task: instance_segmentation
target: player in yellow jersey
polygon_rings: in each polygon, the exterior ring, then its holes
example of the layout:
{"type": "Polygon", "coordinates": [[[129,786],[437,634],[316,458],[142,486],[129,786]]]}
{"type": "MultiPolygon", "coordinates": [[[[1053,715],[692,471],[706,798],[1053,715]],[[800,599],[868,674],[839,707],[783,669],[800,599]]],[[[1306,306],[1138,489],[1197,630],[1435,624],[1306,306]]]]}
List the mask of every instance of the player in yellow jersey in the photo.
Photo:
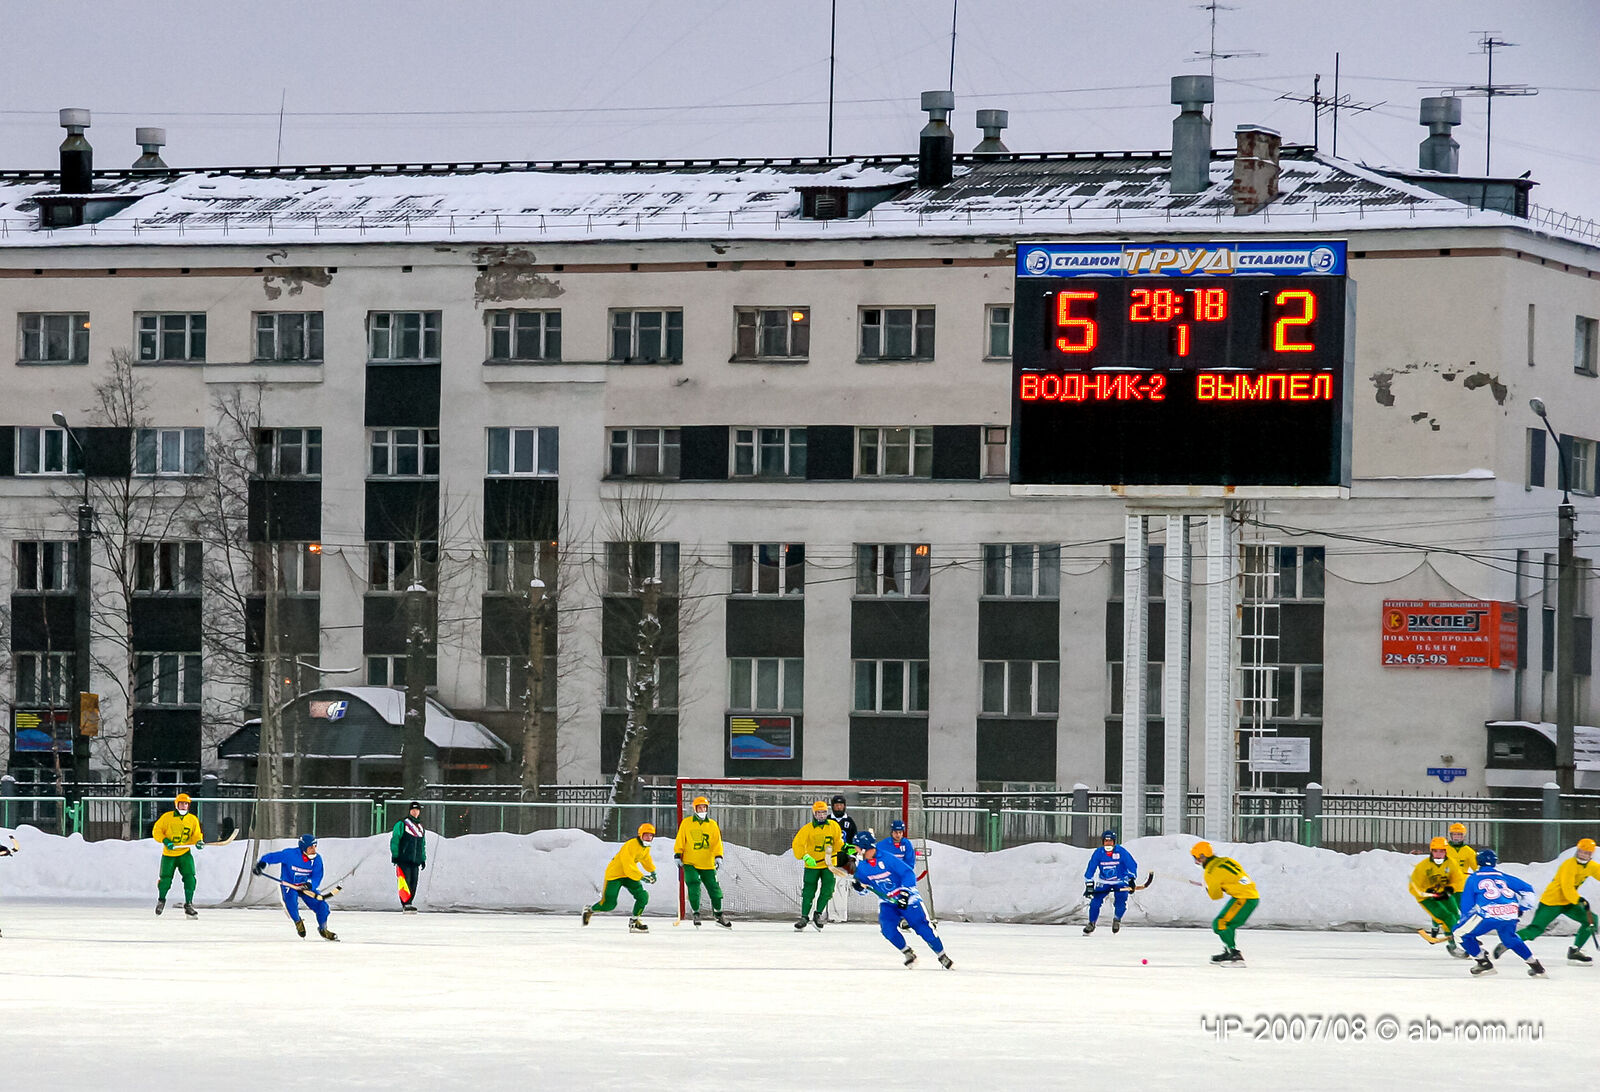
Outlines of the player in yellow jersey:
{"type": "Polygon", "coordinates": [[[182,876],[185,897],[184,912],[190,918],[199,917],[192,904],[196,888],[196,873],[192,849],[203,847],[203,834],[199,818],[190,811],[191,799],[187,793],[179,793],[174,799],[174,809],[163,814],[155,823],[152,830],[152,838],[161,843],[163,847],[158,887],[158,901],[155,912],[158,916],[163,913],[175,870],[182,876]]]}
{"type": "Polygon", "coordinates": [[[709,818],[709,800],[703,796],[693,799],[691,815],[685,817],[679,826],[674,845],[674,854],[685,884],[693,922],[696,927],[701,925],[700,906],[702,884],[709,895],[714,920],[722,927],[732,928],[722,909],[723,893],[716,874],[723,860],[723,843],[718,822],[709,818]]]}
{"type": "Polygon", "coordinates": [[[1466,842],[1468,828],[1463,824],[1458,822],[1450,825],[1448,829],[1446,850],[1449,856],[1460,868],[1462,875],[1454,885],[1454,891],[1459,895],[1464,889],[1467,876],[1478,870],[1477,851],[1466,842]]]}
{"type": "Polygon", "coordinates": [[[1243,956],[1234,944],[1236,930],[1244,925],[1258,905],[1259,894],[1253,881],[1236,861],[1227,857],[1216,856],[1209,842],[1202,841],[1195,844],[1191,851],[1194,860],[1203,870],[1207,892],[1213,900],[1225,897],[1229,900],[1214,920],[1212,928],[1224,944],[1224,951],[1212,957],[1210,962],[1220,966],[1243,965],[1243,956]]]}
{"type": "Polygon", "coordinates": [[[644,823],[639,826],[636,837],[625,841],[607,867],[604,877],[603,899],[582,911],[582,925],[589,925],[593,913],[610,911],[616,907],[618,892],[625,887],[633,897],[633,907],[628,927],[630,931],[648,932],[648,928],[641,920],[642,913],[648,902],[648,896],[642,885],[656,883],[656,867],[650,855],[649,846],[655,834],[655,829],[651,823],[644,823]]]}
{"type": "Polygon", "coordinates": [[[1577,843],[1574,856],[1562,862],[1542,895],[1529,924],[1518,931],[1518,936],[1524,940],[1536,939],[1560,916],[1572,917],[1579,925],[1578,932],[1567,952],[1568,961],[1575,964],[1593,964],[1593,959],[1584,953],[1583,947],[1597,932],[1597,919],[1587,900],[1579,895],[1579,889],[1587,878],[1600,879],[1600,861],[1594,860],[1596,841],[1585,837],[1577,843]]]}
{"type": "Polygon", "coordinates": [[[813,806],[812,819],[796,833],[792,843],[793,856],[804,863],[801,914],[794,927],[798,931],[803,930],[809,920],[819,931],[824,925],[824,910],[835,890],[835,877],[829,866],[844,846],[840,825],[831,817],[828,804],[817,800],[813,806]],[[817,911],[811,913],[814,899],[817,911]]]}
{"type": "MultiPolygon", "coordinates": [[[[1466,879],[1462,869],[1451,855],[1446,838],[1436,837],[1430,841],[1429,855],[1418,862],[1411,873],[1409,885],[1410,892],[1430,917],[1437,928],[1442,930],[1447,948],[1452,955],[1460,955],[1453,932],[1460,918],[1460,893],[1465,887],[1466,879]]],[[[1429,930],[1419,929],[1418,933],[1431,943],[1438,942],[1429,930]]]]}

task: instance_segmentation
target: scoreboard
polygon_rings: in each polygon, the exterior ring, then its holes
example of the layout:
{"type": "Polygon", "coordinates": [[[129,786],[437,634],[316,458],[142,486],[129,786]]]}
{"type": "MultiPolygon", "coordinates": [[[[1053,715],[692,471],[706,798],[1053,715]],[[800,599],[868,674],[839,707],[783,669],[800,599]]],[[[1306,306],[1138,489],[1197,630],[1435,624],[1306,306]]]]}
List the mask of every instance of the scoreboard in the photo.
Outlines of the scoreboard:
{"type": "Polygon", "coordinates": [[[1294,240],[1178,244],[1018,244],[1013,335],[1011,482],[1019,493],[1120,493],[1147,496],[1346,496],[1350,481],[1350,410],[1354,286],[1347,280],[1344,242],[1294,240]]]}

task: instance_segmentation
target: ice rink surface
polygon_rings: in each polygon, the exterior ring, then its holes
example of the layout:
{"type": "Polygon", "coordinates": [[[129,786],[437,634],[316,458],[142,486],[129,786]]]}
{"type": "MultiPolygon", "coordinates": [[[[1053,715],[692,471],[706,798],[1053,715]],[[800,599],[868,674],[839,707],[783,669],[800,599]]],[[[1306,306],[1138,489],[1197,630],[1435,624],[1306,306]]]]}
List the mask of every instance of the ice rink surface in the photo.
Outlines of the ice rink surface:
{"type": "Polygon", "coordinates": [[[629,934],[619,912],[581,928],[575,915],[334,912],[340,943],[297,938],[280,911],[207,908],[192,922],[175,905],[158,919],[147,905],[0,900],[0,1087],[7,1089],[547,1089],[937,1089],[1172,1088],[1211,1078],[1254,1088],[1386,1088],[1477,1074],[1501,1087],[1545,1087],[1592,1046],[1600,970],[1567,965],[1565,937],[1534,942],[1551,978],[1533,981],[1509,953],[1498,975],[1481,978],[1414,935],[1246,930],[1239,935],[1248,966],[1224,970],[1207,964],[1218,943],[1205,930],[1134,927],[1084,937],[1078,927],[946,923],[940,930],[956,967],[946,972],[918,940],[919,963],[910,971],[873,925],[850,923],[797,934],[788,922],[740,922],[732,931],[652,920],[649,934],[629,934]],[[1519,1020],[1539,1029],[1538,1040],[1517,1042],[1519,1020]]]}

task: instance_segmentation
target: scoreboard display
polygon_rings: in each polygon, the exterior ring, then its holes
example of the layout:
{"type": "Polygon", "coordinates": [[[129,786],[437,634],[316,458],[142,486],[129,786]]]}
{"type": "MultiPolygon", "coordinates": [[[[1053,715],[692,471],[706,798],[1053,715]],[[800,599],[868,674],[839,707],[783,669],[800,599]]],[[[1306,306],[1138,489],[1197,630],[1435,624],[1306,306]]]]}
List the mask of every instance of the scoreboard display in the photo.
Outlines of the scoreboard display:
{"type": "Polygon", "coordinates": [[[1150,496],[1344,495],[1349,486],[1350,391],[1354,290],[1347,280],[1344,242],[1295,240],[1189,244],[1018,244],[1013,320],[1012,483],[1020,493],[1121,493],[1150,496]]]}

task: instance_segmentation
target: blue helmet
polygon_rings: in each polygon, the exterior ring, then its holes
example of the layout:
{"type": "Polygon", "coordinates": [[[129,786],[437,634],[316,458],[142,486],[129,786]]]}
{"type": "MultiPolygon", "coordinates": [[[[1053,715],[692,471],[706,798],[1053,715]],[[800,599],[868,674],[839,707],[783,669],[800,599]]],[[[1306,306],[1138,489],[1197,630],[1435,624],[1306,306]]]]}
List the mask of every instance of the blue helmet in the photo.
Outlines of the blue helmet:
{"type": "Polygon", "coordinates": [[[867,831],[860,831],[854,837],[853,841],[856,846],[863,850],[876,848],[876,841],[871,833],[867,831]]]}
{"type": "Polygon", "coordinates": [[[890,832],[904,832],[906,829],[905,821],[898,819],[891,821],[890,828],[890,832]]]}
{"type": "Polygon", "coordinates": [[[1477,858],[1480,869],[1486,869],[1495,868],[1498,863],[1498,855],[1494,850],[1485,848],[1477,854],[1477,858]]]}
{"type": "Polygon", "coordinates": [[[1102,842],[1108,839],[1112,840],[1113,842],[1118,841],[1116,831],[1109,829],[1103,831],[1101,836],[1102,842]]]}
{"type": "Polygon", "coordinates": [[[303,854],[309,849],[317,844],[317,839],[314,834],[307,833],[299,836],[298,843],[298,847],[303,854]]]}

